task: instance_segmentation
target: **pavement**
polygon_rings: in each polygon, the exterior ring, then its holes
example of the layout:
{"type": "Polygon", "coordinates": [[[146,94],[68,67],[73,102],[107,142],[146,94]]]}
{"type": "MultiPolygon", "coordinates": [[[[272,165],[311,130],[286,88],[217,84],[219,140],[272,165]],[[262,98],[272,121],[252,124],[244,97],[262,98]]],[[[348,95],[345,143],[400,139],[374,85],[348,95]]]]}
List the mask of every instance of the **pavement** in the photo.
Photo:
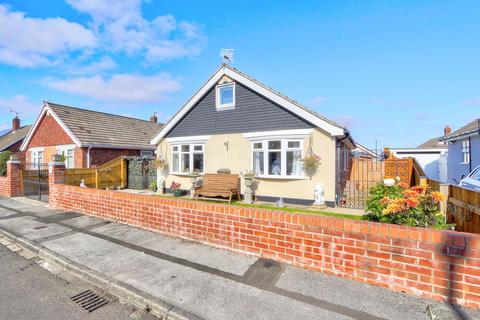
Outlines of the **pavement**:
{"type": "Polygon", "coordinates": [[[81,280],[37,257],[36,255],[13,244],[4,238],[0,238],[0,276],[1,280],[0,293],[0,318],[21,320],[38,319],[61,320],[68,319],[75,320],[79,319],[106,320],[114,319],[121,320],[128,320],[137,319],[141,320],[158,319],[127,304],[122,304],[114,297],[97,289],[97,292],[109,300],[107,304],[89,313],[76,306],[69,298],[83,291],[95,289],[92,285],[81,280]]]}
{"type": "Polygon", "coordinates": [[[170,319],[289,319],[436,319],[480,319],[480,310],[473,310],[390,291],[386,289],[298,268],[276,262],[163,235],[77,213],[52,210],[43,204],[23,198],[0,198],[0,234],[20,245],[28,248],[42,259],[59,264],[72,274],[101,288],[141,309],[150,310],[153,314],[170,319]]]}

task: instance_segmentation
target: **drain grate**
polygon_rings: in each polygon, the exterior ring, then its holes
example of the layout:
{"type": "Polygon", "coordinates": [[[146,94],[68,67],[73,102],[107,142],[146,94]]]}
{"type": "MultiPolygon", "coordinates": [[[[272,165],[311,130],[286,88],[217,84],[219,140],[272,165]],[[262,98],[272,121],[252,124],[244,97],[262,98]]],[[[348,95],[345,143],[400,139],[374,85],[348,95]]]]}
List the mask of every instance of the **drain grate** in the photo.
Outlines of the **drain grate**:
{"type": "Polygon", "coordinates": [[[89,289],[89,290],[84,291],[70,298],[71,300],[84,310],[88,312],[92,312],[97,309],[107,304],[108,300],[89,289]]]}

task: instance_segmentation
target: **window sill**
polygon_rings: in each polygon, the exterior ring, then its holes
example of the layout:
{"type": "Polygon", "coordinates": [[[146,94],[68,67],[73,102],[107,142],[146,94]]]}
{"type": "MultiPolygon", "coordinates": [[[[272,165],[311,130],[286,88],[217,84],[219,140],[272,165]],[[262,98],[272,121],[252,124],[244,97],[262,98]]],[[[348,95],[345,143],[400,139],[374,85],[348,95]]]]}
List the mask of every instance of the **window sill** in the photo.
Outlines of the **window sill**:
{"type": "Polygon", "coordinates": [[[270,175],[260,175],[255,177],[258,179],[270,180],[307,180],[310,178],[303,176],[288,176],[270,175]]]}
{"type": "Polygon", "coordinates": [[[216,111],[232,110],[236,109],[235,108],[235,105],[225,105],[223,106],[216,106],[216,111]]]}
{"type": "MultiPolygon", "coordinates": [[[[171,175],[179,176],[183,176],[188,177],[193,176],[189,173],[175,172],[170,172],[171,175]]],[[[204,173],[200,173],[197,175],[202,176],[204,175],[204,173]]]]}
{"type": "Polygon", "coordinates": [[[467,162],[462,162],[458,164],[462,165],[468,165],[471,163],[467,162]]]}

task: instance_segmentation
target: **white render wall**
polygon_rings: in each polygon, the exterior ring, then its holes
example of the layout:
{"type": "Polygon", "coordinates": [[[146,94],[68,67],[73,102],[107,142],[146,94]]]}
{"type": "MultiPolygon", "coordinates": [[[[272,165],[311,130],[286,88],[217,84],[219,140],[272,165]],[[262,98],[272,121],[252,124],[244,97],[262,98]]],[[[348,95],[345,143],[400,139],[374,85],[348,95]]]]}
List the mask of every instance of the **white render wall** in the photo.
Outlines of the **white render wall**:
{"type": "Polygon", "coordinates": [[[433,149],[392,149],[390,150],[395,157],[401,158],[405,158],[410,157],[415,158],[426,174],[427,178],[445,183],[447,180],[447,149],[431,148],[433,149]]]}

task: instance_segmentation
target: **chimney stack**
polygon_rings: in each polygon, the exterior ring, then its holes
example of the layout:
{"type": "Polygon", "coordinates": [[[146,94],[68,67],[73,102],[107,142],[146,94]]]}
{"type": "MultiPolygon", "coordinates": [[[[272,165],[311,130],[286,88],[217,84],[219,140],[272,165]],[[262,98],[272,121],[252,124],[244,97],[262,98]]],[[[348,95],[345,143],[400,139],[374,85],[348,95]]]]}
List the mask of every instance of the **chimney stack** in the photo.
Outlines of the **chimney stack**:
{"type": "Polygon", "coordinates": [[[157,120],[156,112],[154,112],[154,114],[150,117],[150,121],[154,123],[157,123],[158,119],[157,120]]]}
{"type": "Polygon", "coordinates": [[[445,126],[444,131],[444,136],[446,136],[450,134],[451,134],[452,130],[450,127],[451,126],[446,125],[448,126],[445,126]]]}
{"type": "Polygon", "coordinates": [[[12,131],[17,131],[20,127],[20,120],[17,115],[12,121],[12,131]]]}

